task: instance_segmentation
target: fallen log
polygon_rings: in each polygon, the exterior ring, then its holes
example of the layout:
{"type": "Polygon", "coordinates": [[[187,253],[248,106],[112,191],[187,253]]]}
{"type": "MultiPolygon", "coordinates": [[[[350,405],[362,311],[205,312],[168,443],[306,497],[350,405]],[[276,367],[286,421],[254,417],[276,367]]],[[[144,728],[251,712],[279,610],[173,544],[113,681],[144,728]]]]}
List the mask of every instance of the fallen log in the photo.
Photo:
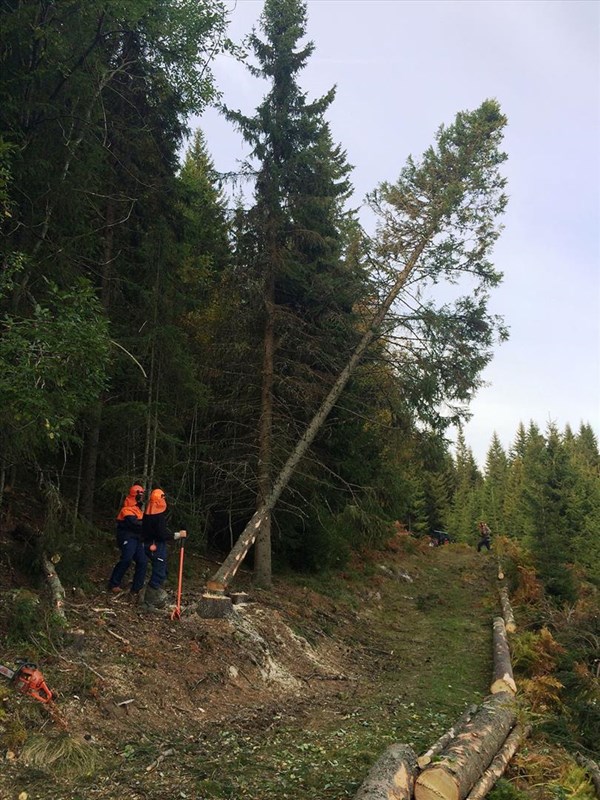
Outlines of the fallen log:
{"type": "Polygon", "coordinates": [[[516,630],[516,624],[508,594],[508,590],[504,585],[499,592],[505,626],[508,633],[514,633],[516,630]]]}
{"type": "Polygon", "coordinates": [[[507,692],[515,694],[517,690],[513,675],[509,647],[504,620],[500,617],[495,617],[493,623],[493,679],[490,690],[492,694],[507,692]]]}
{"type": "Polygon", "coordinates": [[[444,733],[424,754],[418,757],[418,765],[421,770],[430,763],[457,735],[464,726],[472,717],[477,712],[477,705],[470,705],[456,721],[449,730],[444,733]]]}
{"type": "Polygon", "coordinates": [[[523,727],[518,724],[510,733],[500,750],[494,758],[489,766],[467,796],[466,800],[484,800],[497,781],[504,773],[508,765],[518,748],[522,740],[529,735],[531,728],[530,726],[523,727]]]}
{"type": "Polygon", "coordinates": [[[427,766],[415,780],[414,800],[463,800],[492,761],[504,742],[515,723],[514,697],[509,691],[488,696],[473,717],[439,755],[440,760],[427,766]]]}
{"type": "Polygon", "coordinates": [[[355,800],[412,800],[415,780],[418,769],[416,755],[411,747],[405,744],[392,744],[384,753],[373,766],[355,796],[355,800]]]}
{"type": "Polygon", "coordinates": [[[44,570],[45,576],[50,588],[56,612],[59,617],[66,622],[67,621],[64,609],[64,605],[65,591],[55,569],[54,565],[45,552],[42,555],[42,565],[44,570]]]}
{"type": "Polygon", "coordinates": [[[584,768],[592,781],[597,796],[600,800],[600,768],[596,762],[579,754],[576,757],[577,762],[584,768]]]}

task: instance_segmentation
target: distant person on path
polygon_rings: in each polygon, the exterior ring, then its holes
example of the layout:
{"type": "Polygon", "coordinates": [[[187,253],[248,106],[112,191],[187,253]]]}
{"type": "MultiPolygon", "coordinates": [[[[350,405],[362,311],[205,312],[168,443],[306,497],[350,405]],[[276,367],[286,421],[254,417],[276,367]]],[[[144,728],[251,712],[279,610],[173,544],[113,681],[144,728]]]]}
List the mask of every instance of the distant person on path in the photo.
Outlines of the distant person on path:
{"type": "Polygon", "coordinates": [[[478,525],[480,537],[477,547],[477,552],[480,552],[483,547],[487,548],[489,552],[491,549],[491,532],[489,527],[485,522],[481,521],[478,525]]]}
{"type": "Polygon", "coordinates": [[[144,487],[135,483],[130,489],[121,509],[116,518],[116,534],[117,544],[121,551],[120,559],[113,569],[108,585],[108,591],[115,595],[122,592],[121,583],[131,563],[135,561],[135,567],[132,586],[130,592],[135,599],[144,585],[147,565],[147,559],[142,540],[142,522],[145,492],[144,487]]]}
{"type": "Polygon", "coordinates": [[[183,530],[173,533],[168,530],[166,515],[167,505],[164,491],[158,487],[151,492],[150,498],[142,519],[142,532],[146,554],[152,563],[152,570],[150,579],[146,589],[144,601],[147,609],[162,608],[166,605],[167,594],[161,587],[167,577],[167,542],[187,537],[187,532],[183,530]]]}

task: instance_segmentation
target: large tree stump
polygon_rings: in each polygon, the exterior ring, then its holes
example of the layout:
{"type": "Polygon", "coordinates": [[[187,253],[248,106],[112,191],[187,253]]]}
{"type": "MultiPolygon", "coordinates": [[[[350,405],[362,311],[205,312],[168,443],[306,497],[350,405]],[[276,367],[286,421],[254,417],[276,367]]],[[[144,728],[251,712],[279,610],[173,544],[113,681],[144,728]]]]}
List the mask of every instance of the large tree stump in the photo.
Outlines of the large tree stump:
{"type": "Polygon", "coordinates": [[[508,594],[508,590],[504,585],[499,591],[503,616],[507,633],[514,633],[516,630],[516,625],[514,616],[508,594]]]}
{"type": "Polygon", "coordinates": [[[418,766],[422,769],[430,763],[458,734],[477,711],[477,705],[470,705],[456,721],[449,730],[444,733],[435,743],[432,747],[427,750],[424,754],[418,757],[418,766]]]}
{"type": "Polygon", "coordinates": [[[355,796],[355,800],[412,800],[414,783],[418,769],[416,755],[411,747],[405,744],[392,744],[384,753],[371,769],[368,775],[355,796]]]}
{"type": "Polygon", "coordinates": [[[493,663],[494,667],[493,678],[491,689],[492,694],[507,692],[515,694],[517,690],[513,675],[509,648],[504,620],[500,617],[495,617],[493,623],[493,663]]]}
{"type": "Polygon", "coordinates": [[[504,744],[482,776],[473,787],[466,800],[484,800],[497,781],[504,773],[509,763],[519,746],[522,740],[528,736],[531,729],[531,726],[522,727],[518,725],[511,731],[504,744]]]}
{"type": "Polygon", "coordinates": [[[414,800],[463,800],[488,766],[504,742],[515,723],[514,697],[511,693],[505,692],[492,695],[486,698],[477,712],[458,735],[440,754],[440,761],[427,766],[415,781],[414,800]]]}

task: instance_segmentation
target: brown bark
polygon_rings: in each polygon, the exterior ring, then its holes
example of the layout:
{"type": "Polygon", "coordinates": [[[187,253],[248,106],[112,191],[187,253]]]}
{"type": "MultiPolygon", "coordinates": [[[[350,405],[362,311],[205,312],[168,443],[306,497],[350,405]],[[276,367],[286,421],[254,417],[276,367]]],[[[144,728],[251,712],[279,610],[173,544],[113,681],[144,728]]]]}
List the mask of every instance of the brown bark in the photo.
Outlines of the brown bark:
{"type": "Polygon", "coordinates": [[[423,755],[418,757],[418,766],[422,769],[430,763],[458,734],[477,711],[477,705],[470,705],[456,721],[449,730],[440,737],[433,746],[426,751],[423,755]]]}
{"type": "MultiPolygon", "coordinates": [[[[263,344],[263,362],[261,400],[261,412],[259,434],[258,487],[258,507],[263,506],[271,491],[272,451],[273,400],[275,336],[275,313],[273,269],[266,282],[265,311],[266,315],[263,344]]],[[[256,540],[254,570],[254,581],[260,588],[270,588],[272,581],[271,543],[271,514],[269,510],[262,524],[256,540]]],[[[276,263],[276,255],[272,259],[276,263]]]]}
{"type": "Polygon", "coordinates": [[[56,611],[59,617],[66,622],[66,616],[64,610],[64,604],[65,592],[61,582],[57,574],[53,563],[48,557],[46,553],[42,553],[42,563],[46,579],[49,584],[56,611]]]}
{"type": "Polygon", "coordinates": [[[504,585],[500,590],[500,599],[502,608],[502,612],[507,633],[514,633],[516,630],[516,623],[510,602],[507,588],[504,585]]]}
{"type": "Polygon", "coordinates": [[[426,767],[416,780],[414,794],[415,800],[463,800],[488,766],[502,745],[515,723],[514,699],[510,693],[500,693],[486,698],[474,716],[440,754],[440,761],[426,767]]]}
{"type": "Polygon", "coordinates": [[[517,690],[513,675],[510,653],[504,620],[500,617],[495,617],[493,624],[493,663],[494,667],[492,684],[490,690],[492,694],[507,692],[515,694],[517,690]]]}
{"type": "Polygon", "coordinates": [[[493,760],[488,768],[477,782],[468,795],[467,800],[484,800],[497,781],[504,773],[510,761],[517,750],[522,740],[528,736],[531,729],[530,726],[522,727],[518,725],[511,731],[504,744],[493,760]]]}
{"type": "Polygon", "coordinates": [[[415,778],[418,771],[416,756],[411,747],[404,744],[392,744],[374,765],[355,796],[355,800],[412,800],[415,778]]]}
{"type": "Polygon", "coordinates": [[[80,506],[80,514],[82,518],[90,522],[93,520],[95,486],[97,461],[99,449],[100,427],[102,412],[102,402],[98,401],[89,414],[89,420],[88,427],[84,442],[84,467],[80,506]]]}

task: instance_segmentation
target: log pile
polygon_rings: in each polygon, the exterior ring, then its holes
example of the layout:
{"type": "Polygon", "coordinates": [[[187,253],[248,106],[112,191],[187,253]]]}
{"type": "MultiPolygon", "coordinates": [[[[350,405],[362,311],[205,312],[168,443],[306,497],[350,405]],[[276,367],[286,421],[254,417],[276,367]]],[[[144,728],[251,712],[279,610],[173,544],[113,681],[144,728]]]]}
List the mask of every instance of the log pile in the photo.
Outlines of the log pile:
{"type": "Polygon", "coordinates": [[[515,622],[505,588],[501,594],[504,617],[496,617],[493,621],[493,678],[489,695],[480,706],[470,706],[437,742],[416,760],[409,745],[397,744],[390,746],[372,769],[356,795],[354,800],[483,800],[504,772],[522,740],[529,734],[530,728],[516,724],[515,696],[517,689],[513,676],[507,632],[507,619],[515,622]]]}
{"type": "Polygon", "coordinates": [[[457,736],[440,754],[440,760],[427,766],[418,777],[415,783],[414,800],[464,800],[501,748],[514,725],[516,720],[513,694],[507,692],[494,694],[486,698],[476,713],[457,736]]]}

